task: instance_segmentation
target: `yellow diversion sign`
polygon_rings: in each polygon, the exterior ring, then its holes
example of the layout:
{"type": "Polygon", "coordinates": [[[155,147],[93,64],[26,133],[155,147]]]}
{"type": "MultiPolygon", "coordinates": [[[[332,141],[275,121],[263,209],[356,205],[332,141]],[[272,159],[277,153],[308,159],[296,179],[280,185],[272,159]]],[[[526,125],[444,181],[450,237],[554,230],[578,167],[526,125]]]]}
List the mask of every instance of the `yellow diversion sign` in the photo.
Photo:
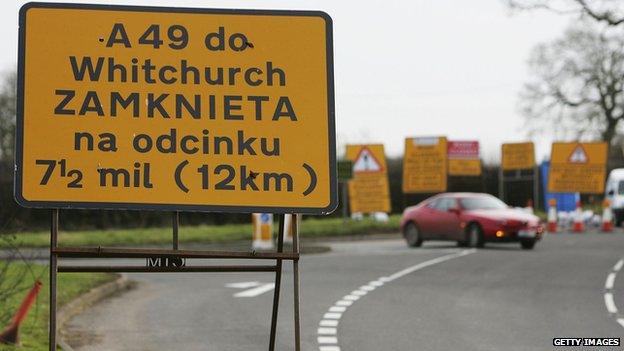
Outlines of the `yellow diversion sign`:
{"type": "Polygon", "coordinates": [[[534,144],[531,142],[524,142],[522,143],[508,143],[502,144],[501,151],[502,149],[502,169],[505,171],[511,170],[532,169],[535,165],[535,159],[534,144]]]}
{"type": "Polygon", "coordinates": [[[335,134],[334,123],[332,25],[330,17],[322,12],[300,11],[215,10],[145,7],[29,3],[20,11],[19,90],[15,195],[19,204],[30,207],[63,208],[113,208],[248,212],[293,212],[319,214],[331,212],[336,206],[335,134]]]}
{"type": "Polygon", "coordinates": [[[603,193],[604,189],[604,185],[606,177],[607,144],[603,142],[586,143],[574,142],[568,143],[552,143],[551,163],[547,189],[551,192],[575,192],[593,194],[603,193]]]}
{"type": "Polygon", "coordinates": [[[353,177],[348,183],[348,188],[350,208],[352,213],[390,212],[391,210],[387,166],[384,152],[384,148],[382,144],[374,144],[370,145],[347,145],[346,154],[346,159],[353,161],[353,177]]]}
{"type": "Polygon", "coordinates": [[[447,141],[446,137],[421,137],[417,138],[405,138],[405,151],[403,163],[403,179],[402,188],[404,193],[418,193],[441,192],[446,191],[447,187],[448,160],[447,151],[447,141]]]}

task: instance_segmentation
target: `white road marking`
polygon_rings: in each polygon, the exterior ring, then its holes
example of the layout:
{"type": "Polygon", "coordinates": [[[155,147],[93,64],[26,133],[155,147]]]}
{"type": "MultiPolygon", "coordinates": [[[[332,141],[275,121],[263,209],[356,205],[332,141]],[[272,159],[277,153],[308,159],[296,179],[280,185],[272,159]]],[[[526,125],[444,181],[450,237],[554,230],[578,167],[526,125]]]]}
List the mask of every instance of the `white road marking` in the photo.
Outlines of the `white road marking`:
{"type": "Polygon", "coordinates": [[[342,313],[336,313],[328,312],[330,313],[325,313],[323,317],[325,319],[340,319],[342,315],[342,313]]]}
{"type": "Polygon", "coordinates": [[[246,282],[234,283],[226,284],[226,287],[231,288],[242,289],[246,289],[256,287],[260,285],[261,285],[261,283],[256,281],[252,281],[250,282],[246,282]]]}
{"type": "Polygon", "coordinates": [[[322,327],[317,329],[317,334],[321,335],[336,335],[337,333],[337,329],[335,328],[322,327]]]}
{"type": "Polygon", "coordinates": [[[324,314],[323,318],[319,323],[319,327],[317,331],[317,341],[319,345],[319,351],[341,351],[338,345],[337,328],[339,320],[347,309],[350,306],[368,293],[382,286],[387,283],[424,268],[456,258],[461,257],[476,252],[473,248],[468,250],[464,250],[435,258],[404,269],[391,275],[374,280],[345,296],[329,308],[328,312],[324,314]],[[334,337],[329,337],[325,335],[337,335],[334,337]]]}
{"type": "Polygon", "coordinates": [[[616,273],[612,272],[607,276],[607,278],[605,284],[605,289],[609,289],[609,290],[613,288],[616,275],[616,273]]]}
{"type": "Polygon", "coordinates": [[[620,259],[614,266],[613,269],[616,273],[617,272],[621,269],[624,264],[624,259],[620,259]]]}
{"type": "Polygon", "coordinates": [[[339,321],[337,320],[321,320],[321,323],[320,321],[319,326],[324,327],[334,327],[338,326],[339,321]]]}
{"type": "Polygon", "coordinates": [[[335,337],[319,336],[317,339],[317,340],[319,344],[336,344],[337,342],[337,338],[335,337]]]}
{"type": "Polygon", "coordinates": [[[274,289],[275,285],[274,283],[267,283],[248,290],[247,290],[234,294],[234,297],[240,298],[241,297],[255,297],[267,292],[268,292],[274,289]]]}
{"type": "Polygon", "coordinates": [[[618,310],[614,302],[613,295],[612,293],[605,293],[604,296],[604,301],[608,312],[614,314],[618,312],[618,310]]]}
{"type": "Polygon", "coordinates": [[[618,318],[617,321],[623,328],[624,326],[624,318],[618,318]]]}

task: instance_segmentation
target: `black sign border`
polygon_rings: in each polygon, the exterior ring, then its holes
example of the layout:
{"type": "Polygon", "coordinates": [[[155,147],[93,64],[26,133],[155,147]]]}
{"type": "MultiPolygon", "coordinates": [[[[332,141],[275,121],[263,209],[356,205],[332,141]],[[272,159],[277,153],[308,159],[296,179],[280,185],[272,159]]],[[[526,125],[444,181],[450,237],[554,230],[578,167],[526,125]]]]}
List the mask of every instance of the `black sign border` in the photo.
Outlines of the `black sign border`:
{"type": "Polygon", "coordinates": [[[14,196],[17,203],[23,207],[34,208],[73,209],[149,210],[175,211],[248,213],[260,212],[279,213],[296,213],[316,215],[330,214],[338,207],[335,132],[335,109],[333,59],[333,21],[327,13],[320,11],[282,10],[222,9],[186,8],[116,5],[77,4],[30,2],[25,4],[20,8],[19,17],[18,80],[17,84],[16,137],[14,179],[14,196]],[[23,151],[24,95],[26,14],[31,8],[78,9],[117,11],[187,13],[239,15],[288,16],[321,17],[325,22],[326,40],[327,91],[329,142],[330,180],[330,203],[325,207],[284,207],[262,206],[230,206],[208,205],[166,204],[108,202],[66,202],[44,201],[30,201],[24,198],[22,193],[23,151]]]}

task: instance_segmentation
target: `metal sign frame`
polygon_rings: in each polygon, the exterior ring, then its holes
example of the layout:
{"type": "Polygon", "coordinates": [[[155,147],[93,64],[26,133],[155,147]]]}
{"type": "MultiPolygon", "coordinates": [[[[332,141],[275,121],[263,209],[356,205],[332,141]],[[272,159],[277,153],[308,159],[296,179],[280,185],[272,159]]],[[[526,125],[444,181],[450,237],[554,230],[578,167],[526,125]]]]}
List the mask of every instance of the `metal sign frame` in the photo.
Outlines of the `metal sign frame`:
{"type": "MultiPolygon", "coordinates": [[[[338,205],[337,190],[335,128],[335,107],[333,61],[333,23],[331,18],[327,13],[320,11],[288,10],[218,9],[192,8],[185,8],[118,5],[77,4],[63,3],[44,3],[30,2],[20,8],[19,19],[17,86],[16,123],[16,141],[14,177],[15,181],[14,194],[16,200],[22,207],[57,209],[122,209],[214,212],[230,212],[243,213],[264,212],[280,214],[293,213],[319,215],[328,214],[334,211],[338,205]],[[115,11],[177,13],[239,15],[276,16],[316,16],[324,19],[326,28],[325,35],[327,94],[327,110],[329,177],[329,203],[324,207],[249,206],[221,205],[134,203],[120,202],[34,201],[26,200],[22,194],[22,184],[24,135],[24,96],[26,44],[26,11],[32,8],[77,9],[115,11]]],[[[316,183],[318,176],[310,174],[312,183],[316,183]]]]}
{"type": "Polygon", "coordinates": [[[498,179],[499,179],[498,184],[499,199],[505,202],[505,182],[510,182],[533,181],[533,193],[531,199],[532,199],[534,208],[540,208],[539,195],[539,169],[537,165],[533,166],[531,175],[522,175],[522,170],[529,170],[532,168],[524,169],[520,169],[505,171],[502,167],[502,163],[499,168],[498,179]],[[509,176],[510,175],[506,176],[505,173],[509,173],[513,172],[513,175],[509,176]]]}
{"type": "Polygon", "coordinates": [[[288,260],[293,262],[294,329],[295,350],[300,351],[301,347],[300,320],[299,269],[298,265],[300,256],[299,241],[298,214],[292,214],[291,228],[293,235],[293,245],[292,252],[284,252],[283,247],[284,225],[285,214],[279,214],[279,232],[276,252],[258,252],[187,250],[179,250],[178,234],[179,224],[179,212],[174,212],[172,222],[172,250],[158,249],[131,249],[92,247],[58,247],[59,209],[52,209],[51,214],[51,224],[50,228],[51,240],[49,262],[50,295],[49,314],[49,351],[57,351],[57,273],[101,273],[105,272],[148,273],[236,272],[275,272],[275,287],[273,301],[270,331],[269,351],[275,351],[278,312],[281,284],[283,261],[288,260]],[[160,267],[105,265],[58,265],[59,258],[109,259],[126,258],[154,258],[152,257],[189,259],[193,258],[214,259],[276,260],[274,265],[226,265],[184,266],[177,267],[171,266],[160,267]]]}

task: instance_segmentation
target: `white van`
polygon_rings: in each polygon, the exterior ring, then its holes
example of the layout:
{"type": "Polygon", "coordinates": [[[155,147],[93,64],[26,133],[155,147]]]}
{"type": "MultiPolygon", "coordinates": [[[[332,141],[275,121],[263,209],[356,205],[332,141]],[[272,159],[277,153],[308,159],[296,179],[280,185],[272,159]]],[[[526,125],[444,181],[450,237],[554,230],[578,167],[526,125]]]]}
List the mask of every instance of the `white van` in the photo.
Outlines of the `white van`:
{"type": "Polygon", "coordinates": [[[610,201],[616,225],[620,226],[624,220],[624,168],[618,168],[620,169],[615,169],[610,172],[605,186],[605,197],[610,201]]]}

